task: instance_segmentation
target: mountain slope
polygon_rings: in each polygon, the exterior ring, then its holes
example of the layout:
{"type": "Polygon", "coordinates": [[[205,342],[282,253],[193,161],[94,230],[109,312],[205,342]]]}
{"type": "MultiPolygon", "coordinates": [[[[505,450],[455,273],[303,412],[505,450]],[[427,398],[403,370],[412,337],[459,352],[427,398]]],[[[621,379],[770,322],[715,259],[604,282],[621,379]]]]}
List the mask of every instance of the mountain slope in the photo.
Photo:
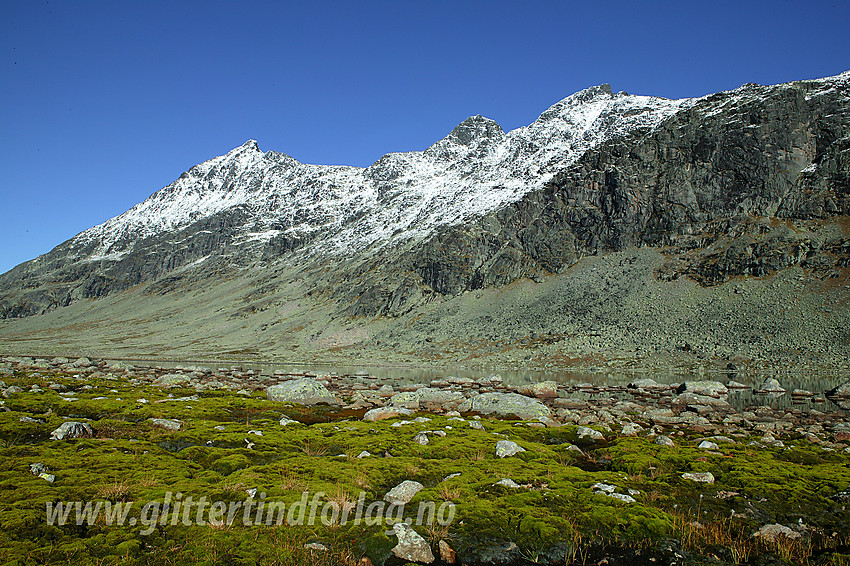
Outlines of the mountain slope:
{"type": "Polygon", "coordinates": [[[306,256],[343,256],[425,236],[439,226],[456,224],[496,209],[542,186],[558,170],[569,165],[589,148],[633,130],[651,128],[691,102],[612,93],[608,84],[579,92],[554,105],[529,126],[506,133],[494,122],[480,116],[470,117],[425,151],[388,154],[367,168],[302,164],[282,153],[261,152],[253,139],[223,156],[196,165],[174,182],[123,214],[76,236],[42,257],[17,267],[0,279],[4,289],[37,288],[14,302],[6,297],[0,304],[0,317],[15,317],[39,313],[84,298],[96,297],[147,281],[194,262],[219,261],[221,255],[240,264],[254,257],[274,257],[312,242],[306,256]]]}
{"type": "Polygon", "coordinates": [[[836,77],[771,86],[752,85],[698,99],[676,101],[611,93],[607,85],[582,91],[556,104],[531,125],[506,133],[494,122],[479,116],[469,118],[424,152],[389,154],[366,169],[301,164],[284,154],[260,151],[254,141],[194,168],[123,215],[80,234],[54,250],[1,276],[0,334],[32,348],[51,344],[176,355],[234,352],[267,356],[318,356],[367,354],[379,359],[483,358],[549,365],[608,355],[702,356],[707,359],[813,359],[840,366],[849,357],[847,272],[850,256],[850,72],[836,77]],[[102,341],[89,342],[71,335],[74,324],[86,324],[102,341]],[[132,322],[140,332],[133,338],[110,319],[132,322]],[[53,311],[57,312],[16,321],[12,318],[53,311]],[[78,302],[96,296],[98,305],[78,302]]]}

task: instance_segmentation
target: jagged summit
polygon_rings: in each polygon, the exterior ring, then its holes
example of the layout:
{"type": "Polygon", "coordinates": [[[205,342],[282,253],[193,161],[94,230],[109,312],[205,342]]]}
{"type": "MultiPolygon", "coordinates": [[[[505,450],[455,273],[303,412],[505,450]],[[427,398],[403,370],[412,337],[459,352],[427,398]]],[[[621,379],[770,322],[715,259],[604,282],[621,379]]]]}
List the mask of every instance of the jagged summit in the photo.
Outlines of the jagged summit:
{"type": "MultiPolygon", "coordinates": [[[[80,274],[98,270],[131,271],[124,284],[215,258],[237,258],[241,264],[255,257],[272,257],[283,252],[296,254],[298,263],[317,258],[346,258],[423,241],[445,227],[458,226],[514,203],[543,187],[589,151],[612,139],[624,139],[638,132],[645,137],[670,118],[694,107],[704,117],[735,110],[740,103],[755,104],[769,94],[803,89],[807,100],[846,88],[847,72],[837,77],[768,87],[747,87],[702,98],[677,100],[612,92],[609,84],[590,87],[556,102],[529,125],[505,132],[496,121],[477,114],[464,120],[426,150],[386,154],[367,168],[305,164],[283,153],[262,150],[253,138],[224,154],[194,166],[170,184],[121,215],[85,231],[44,256],[38,265],[55,265],[60,280],[72,280],[80,274]],[[152,261],[157,269],[145,268],[152,261]]],[[[12,271],[22,273],[35,268],[26,264],[12,271]]]]}
{"type": "Polygon", "coordinates": [[[475,115],[466,119],[453,129],[447,137],[449,139],[463,145],[470,145],[483,139],[500,138],[504,135],[503,129],[496,121],[479,115],[475,115]]]}
{"type": "Polygon", "coordinates": [[[469,117],[426,151],[388,154],[368,168],[303,164],[283,153],[261,151],[256,140],[250,140],[219,157],[194,166],[179,179],[125,213],[78,235],[71,246],[80,261],[120,260],[142,240],[233,210],[247,211],[251,219],[251,237],[238,239],[244,246],[265,243],[278,237],[302,239],[320,236],[324,243],[311,248],[313,253],[348,253],[377,243],[384,245],[396,239],[423,236],[441,224],[453,224],[504,205],[543,185],[555,171],[568,165],[595,144],[638,128],[651,128],[689,102],[611,94],[610,86],[604,85],[583,90],[553,105],[531,125],[505,133],[497,122],[479,115],[469,117]]]}

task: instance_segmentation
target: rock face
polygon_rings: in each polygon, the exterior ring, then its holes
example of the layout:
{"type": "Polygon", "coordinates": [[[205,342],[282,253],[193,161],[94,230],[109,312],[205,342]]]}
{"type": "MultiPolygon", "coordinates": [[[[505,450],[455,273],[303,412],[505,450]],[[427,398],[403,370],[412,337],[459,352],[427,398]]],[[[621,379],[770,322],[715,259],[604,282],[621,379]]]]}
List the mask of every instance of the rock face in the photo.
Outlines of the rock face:
{"type": "Polygon", "coordinates": [[[341,402],[330,393],[324,385],[317,381],[307,378],[303,378],[268,387],[267,390],[267,398],[271,401],[285,403],[292,403],[304,405],[316,405],[320,404],[337,405],[341,402]]]}
{"type": "Polygon", "coordinates": [[[459,410],[464,411],[471,411],[486,415],[493,414],[503,417],[516,417],[520,419],[527,420],[550,416],[551,412],[549,408],[538,400],[514,393],[493,393],[480,394],[467,401],[459,410]]]}

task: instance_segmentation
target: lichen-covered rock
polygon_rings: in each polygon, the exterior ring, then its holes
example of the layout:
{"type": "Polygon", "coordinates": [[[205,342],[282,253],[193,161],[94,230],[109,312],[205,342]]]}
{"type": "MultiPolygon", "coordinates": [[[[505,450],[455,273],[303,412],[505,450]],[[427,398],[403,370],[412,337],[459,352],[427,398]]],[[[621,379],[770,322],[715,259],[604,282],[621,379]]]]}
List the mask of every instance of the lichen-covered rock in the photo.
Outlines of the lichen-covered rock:
{"type": "Polygon", "coordinates": [[[511,457],[526,450],[514,442],[507,440],[499,440],[496,445],[495,455],[499,458],[511,457]]]}
{"type": "Polygon", "coordinates": [[[268,387],[266,391],[267,397],[270,401],[284,403],[291,403],[305,405],[316,405],[320,404],[337,405],[341,404],[339,400],[329,392],[323,384],[315,380],[308,378],[303,378],[286,382],[268,387]]]}
{"type": "Polygon", "coordinates": [[[547,417],[551,415],[550,409],[539,400],[513,393],[506,393],[491,392],[481,394],[471,398],[458,408],[462,411],[471,411],[486,415],[493,414],[503,417],[515,417],[525,420],[533,420],[540,417],[547,417]]]}
{"type": "Polygon", "coordinates": [[[173,431],[177,431],[181,430],[182,426],[182,422],[174,419],[169,419],[151,418],[152,425],[158,427],[163,428],[167,430],[173,431]]]}
{"type": "Polygon", "coordinates": [[[604,440],[604,435],[600,432],[594,429],[587,427],[583,426],[579,426],[577,430],[577,439],[587,442],[598,442],[604,440]]]}
{"type": "Polygon", "coordinates": [[[695,472],[693,473],[690,472],[682,474],[682,478],[693,481],[699,483],[714,483],[715,479],[714,475],[709,472],[695,472]]]}
{"type": "Polygon", "coordinates": [[[393,524],[393,530],[398,539],[398,543],[392,550],[393,554],[397,557],[403,560],[425,564],[431,564],[434,560],[434,556],[429,545],[425,539],[421,536],[410,526],[403,522],[393,524]]]}
{"type": "Polygon", "coordinates": [[[422,484],[418,482],[410,480],[406,480],[393,488],[384,496],[384,500],[395,505],[402,504],[406,504],[410,502],[416,494],[424,488],[422,484]]]}
{"type": "Polygon", "coordinates": [[[189,382],[190,378],[185,375],[177,373],[163,375],[154,380],[152,384],[163,387],[170,387],[184,384],[189,382]]]}
{"type": "Polygon", "coordinates": [[[93,435],[93,431],[90,425],[87,423],[72,421],[67,421],[61,425],[51,433],[51,438],[55,440],[61,440],[75,438],[89,437],[93,435]]]}

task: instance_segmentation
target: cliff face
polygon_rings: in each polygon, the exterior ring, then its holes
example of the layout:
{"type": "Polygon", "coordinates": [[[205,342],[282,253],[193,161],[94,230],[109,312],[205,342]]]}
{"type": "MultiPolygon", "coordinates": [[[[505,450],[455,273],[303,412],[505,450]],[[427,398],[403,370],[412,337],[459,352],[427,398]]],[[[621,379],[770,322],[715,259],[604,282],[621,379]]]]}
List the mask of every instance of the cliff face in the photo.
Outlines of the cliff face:
{"type": "MultiPolygon", "coordinates": [[[[841,229],[850,213],[850,89],[846,81],[810,81],[772,87],[749,85],[735,91],[706,97],[669,118],[654,130],[617,138],[587,152],[573,165],[560,172],[544,188],[464,226],[447,227],[397,260],[400,269],[416,273],[424,285],[440,294],[452,294],[560,272],[584,256],[636,246],[664,247],[671,260],[657,275],[662,278],[692,277],[704,285],[719,284],[739,275],[763,276],[791,265],[810,267],[829,277],[850,261],[850,240],[841,229]]],[[[383,313],[381,304],[371,310],[383,313]]]]}

